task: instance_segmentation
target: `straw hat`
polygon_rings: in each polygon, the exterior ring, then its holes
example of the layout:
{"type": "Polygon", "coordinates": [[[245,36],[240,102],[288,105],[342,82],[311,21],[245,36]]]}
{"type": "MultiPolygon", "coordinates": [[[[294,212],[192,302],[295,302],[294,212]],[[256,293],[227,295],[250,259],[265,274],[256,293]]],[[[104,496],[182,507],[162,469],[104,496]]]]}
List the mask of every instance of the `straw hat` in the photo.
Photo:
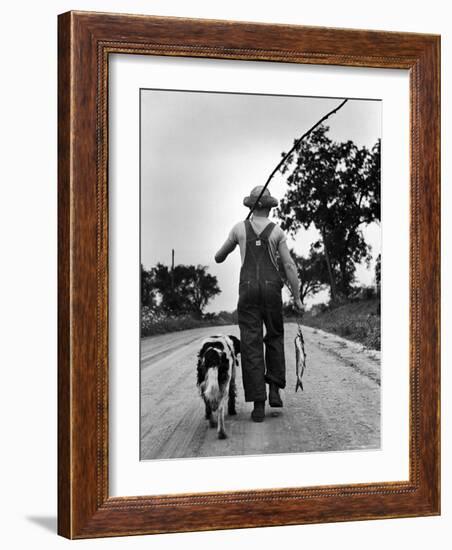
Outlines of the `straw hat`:
{"type": "MultiPolygon", "coordinates": [[[[256,208],[269,208],[274,207],[278,205],[278,200],[272,196],[267,188],[263,194],[259,201],[256,205],[256,208]]],[[[250,195],[245,197],[243,200],[243,204],[249,208],[253,208],[257,199],[259,196],[264,186],[255,186],[251,191],[250,195]]]]}

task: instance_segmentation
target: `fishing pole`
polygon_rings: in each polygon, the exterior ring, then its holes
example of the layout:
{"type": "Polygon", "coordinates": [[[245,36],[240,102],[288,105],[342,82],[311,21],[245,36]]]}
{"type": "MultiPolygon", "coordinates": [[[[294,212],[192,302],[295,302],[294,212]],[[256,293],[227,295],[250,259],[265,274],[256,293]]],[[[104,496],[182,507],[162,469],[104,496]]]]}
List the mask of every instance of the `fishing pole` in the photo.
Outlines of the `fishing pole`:
{"type": "Polygon", "coordinates": [[[334,114],[338,111],[347,103],[348,99],[345,99],[342,103],[325,115],[308,130],[297,140],[295,142],[293,146],[272,171],[261,191],[256,201],[255,201],[246,218],[248,220],[251,216],[254,210],[262,197],[270,182],[276,173],[281,167],[301,142],[304,139],[316,128],[329,117],[334,114]]]}
{"type": "MultiPolygon", "coordinates": [[[[316,128],[332,115],[338,111],[347,103],[348,99],[344,99],[337,107],[326,114],[308,130],[297,140],[295,142],[292,148],[283,157],[270,174],[257,199],[250,210],[246,219],[247,221],[249,219],[266,190],[270,182],[276,173],[286,161],[303,140],[316,128]]],[[[303,333],[302,334],[301,315],[300,313],[300,318],[296,317],[297,329],[297,333],[294,340],[296,357],[296,382],[295,393],[300,387],[302,391],[303,389],[302,377],[306,368],[306,356],[303,333]]],[[[292,290],[286,281],[286,285],[294,300],[292,290]]]]}

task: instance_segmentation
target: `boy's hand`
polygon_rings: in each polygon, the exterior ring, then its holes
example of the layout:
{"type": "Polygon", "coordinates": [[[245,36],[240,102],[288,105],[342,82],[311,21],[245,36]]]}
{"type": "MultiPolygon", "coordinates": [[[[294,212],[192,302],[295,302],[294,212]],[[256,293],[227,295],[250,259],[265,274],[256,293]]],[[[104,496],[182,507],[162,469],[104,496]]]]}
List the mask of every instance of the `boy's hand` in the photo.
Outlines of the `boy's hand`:
{"type": "Polygon", "coordinates": [[[299,297],[294,299],[295,306],[296,306],[298,310],[302,311],[303,309],[303,305],[299,297]]]}

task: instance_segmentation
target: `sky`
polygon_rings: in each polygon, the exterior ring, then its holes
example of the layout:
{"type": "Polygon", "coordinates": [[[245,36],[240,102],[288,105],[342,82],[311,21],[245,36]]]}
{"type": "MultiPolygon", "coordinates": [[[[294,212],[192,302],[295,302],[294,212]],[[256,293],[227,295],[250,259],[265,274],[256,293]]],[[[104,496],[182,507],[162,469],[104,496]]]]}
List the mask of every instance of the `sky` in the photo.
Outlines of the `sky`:
{"type": "MultiPolygon", "coordinates": [[[[209,272],[216,276],[222,292],[209,303],[207,311],[234,310],[237,304],[240,258],[238,246],[223,264],[215,264],[214,255],[223,243],[233,225],[246,217],[248,210],[241,202],[254,186],[263,184],[281,158],[281,152],[290,150],[294,140],[340,103],[342,98],[320,98],[158,90],[141,90],[141,263],[149,269],[158,262],[171,265],[171,250],[175,249],[175,263],[207,265],[209,272]]],[[[381,135],[381,101],[351,100],[325,123],[330,127],[329,136],[336,141],[352,140],[359,146],[372,147],[381,135]]],[[[362,229],[366,240],[371,246],[373,259],[370,269],[358,265],[357,279],[361,284],[372,285],[374,260],[380,251],[380,226],[374,223],[362,229]]],[[[306,255],[312,242],[317,239],[316,230],[298,231],[295,239],[288,238],[288,244],[299,254],[306,255]]],[[[285,176],[277,174],[270,183],[270,192],[279,199],[283,197],[286,189],[285,176]]],[[[327,300],[327,293],[323,292],[307,301],[307,306],[327,300]]]]}

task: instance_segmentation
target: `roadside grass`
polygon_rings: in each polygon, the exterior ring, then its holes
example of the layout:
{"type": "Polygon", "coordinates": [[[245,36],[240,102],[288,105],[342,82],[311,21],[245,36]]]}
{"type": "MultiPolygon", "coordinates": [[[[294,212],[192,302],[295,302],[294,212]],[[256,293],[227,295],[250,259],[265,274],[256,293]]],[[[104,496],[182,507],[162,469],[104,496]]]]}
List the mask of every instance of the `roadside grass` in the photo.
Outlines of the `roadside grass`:
{"type": "Polygon", "coordinates": [[[347,339],[361,343],[371,349],[380,350],[381,344],[380,315],[380,298],[371,298],[352,301],[335,307],[328,307],[323,311],[313,316],[311,312],[304,313],[302,319],[302,324],[312,327],[321,329],[331,333],[337,334],[347,339]]]}
{"type": "MultiPolygon", "coordinates": [[[[336,334],[347,339],[361,343],[370,349],[380,350],[381,343],[380,322],[380,298],[370,298],[351,301],[335,307],[325,306],[323,311],[314,316],[311,312],[305,312],[301,320],[302,324],[336,334]]],[[[142,310],[141,325],[141,337],[145,337],[203,327],[237,324],[236,312],[221,312],[217,314],[209,314],[202,318],[187,314],[175,316],[154,312],[144,306],[142,310]]],[[[289,313],[285,315],[285,322],[295,321],[294,316],[289,313]]]]}
{"type": "Polygon", "coordinates": [[[233,320],[233,314],[222,312],[218,314],[209,314],[201,318],[194,315],[187,314],[179,315],[172,315],[154,312],[143,306],[141,318],[141,338],[146,337],[196,328],[214,326],[235,324],[237,322],[233,320]]]}

